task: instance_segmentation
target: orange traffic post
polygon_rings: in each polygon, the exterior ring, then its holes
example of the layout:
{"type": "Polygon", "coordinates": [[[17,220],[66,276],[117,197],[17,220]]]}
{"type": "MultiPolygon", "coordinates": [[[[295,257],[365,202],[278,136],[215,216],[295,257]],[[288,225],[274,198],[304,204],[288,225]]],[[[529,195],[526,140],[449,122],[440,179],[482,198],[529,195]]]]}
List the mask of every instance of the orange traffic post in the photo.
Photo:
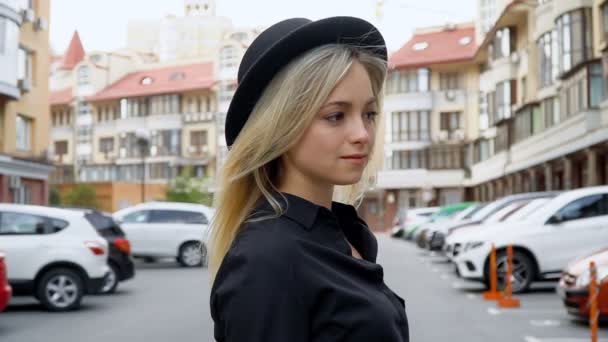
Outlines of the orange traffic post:
{"type": "Polygon", "coordinates": [[[492,244],[489,267],[490,271],[490,290],[483,293],[485,301],[498,300],[502,298],[502,293],[497,291],[497,276],[496,255],[496,251],[495,246],[496,245],[492,244]]]}
{"type": "Polygon", "coordinates": [[[599,316],[598,303],[598,295],[597,272],[595,262],[591,260],[590,265],[590,274],[589,297],[589,320],[591,331],[591,342],[597,342],[598,336],[598,320],[599,316]]]}
{"type": "Polygon", "coordinates": [[[512,297],[512,277],[513,267],[512,263],[513,255],[513,250],[511,244],[507,248],[507,272],[505,276],[505,296],[498,300],[498,306],[502,308],[516,308],[520,307],[520,301],[517,299],[512,297]]]}

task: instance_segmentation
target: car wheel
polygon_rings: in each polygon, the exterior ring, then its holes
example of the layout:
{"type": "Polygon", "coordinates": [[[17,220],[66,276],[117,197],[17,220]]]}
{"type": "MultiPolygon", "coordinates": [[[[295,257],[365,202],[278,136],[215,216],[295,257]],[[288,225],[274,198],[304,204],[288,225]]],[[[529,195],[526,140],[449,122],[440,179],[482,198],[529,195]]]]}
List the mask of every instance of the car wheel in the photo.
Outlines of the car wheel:
{"type": "MultiPolygon", "coordinates": [[[[513,251],[513,269],[511,281],[512,281],[512,293],[522,293],[528,290],[532,282],[535,278],[536,272],[533,261],[525,254],[519,251],[513,251]]],[[[497,266],[497,286],[499,291],[503,291],[506,287],[506,276],[508,264],[508,260],[506,251],[502,251],[497,254],[496,260],[497,266]]],[[[485,282],[488,286],[489,282],[489,262],[485,274],[485,282]]]]}
{"type": "Polygon", "coordinates": [[[178,255],[178,261],[182,266],[187,267],[195,267],[203,265],[203,249],[200,243],[196,242],[188,242],[180,247],[178,255]]]}
{"type": "Polygon", "coordinates": [[[113,264],[110,263],[109,266],[110,269],[109,272],[104,279],[104,283],[100,291],[100,294],[110,294],[115,292],[117,288],[119,281],[119,271],[117,267],[113,264]]]}
{"type": "Polygon", "coordinates": [[[84,293],[83,282],[82,278],[75,271],[64,268],[56,268],[45,273],[40,280],[37,285],[36,293],[37,297],[45,308],[50,311],[67,311],[77,309],[80,305],[84,293]]]}

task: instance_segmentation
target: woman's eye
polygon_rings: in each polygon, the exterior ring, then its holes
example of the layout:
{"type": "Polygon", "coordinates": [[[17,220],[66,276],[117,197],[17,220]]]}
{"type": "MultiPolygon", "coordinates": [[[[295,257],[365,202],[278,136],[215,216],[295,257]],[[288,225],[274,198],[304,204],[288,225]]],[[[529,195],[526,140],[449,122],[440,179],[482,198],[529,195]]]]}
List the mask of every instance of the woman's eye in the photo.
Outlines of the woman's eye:
{"type": "Polygon", "coordinates": [[[327,120],[331,122],[336,122],[342,119],[344,115],[342,114],[344,113],[334,113],[326,117],[326,121],[327,120]]]}
{"type": "Polygon", "coordinates": [[[375,121],[377,116],[378,116],[378,113],[375,111],[371,111],[366,113],[367,117],[368,120],[371,121],[375,121]]]}

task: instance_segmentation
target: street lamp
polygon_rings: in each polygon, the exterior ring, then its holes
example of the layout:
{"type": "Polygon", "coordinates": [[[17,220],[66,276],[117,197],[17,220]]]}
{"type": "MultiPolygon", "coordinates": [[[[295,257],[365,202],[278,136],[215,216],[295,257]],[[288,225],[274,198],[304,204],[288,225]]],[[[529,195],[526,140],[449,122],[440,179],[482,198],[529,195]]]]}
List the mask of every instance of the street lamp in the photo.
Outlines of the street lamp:
{"type": "Polygon", "coordinates": [[[141,202],[144,203],[145,201],[145,183],[146,179],[145,160],[146,153],[148,149],[150,141],[150,135],[148,130],[144,129],[136,129],[135,134],[136,140],[139,147],[142,160],[142,169],[141,192],[141,202]]]}

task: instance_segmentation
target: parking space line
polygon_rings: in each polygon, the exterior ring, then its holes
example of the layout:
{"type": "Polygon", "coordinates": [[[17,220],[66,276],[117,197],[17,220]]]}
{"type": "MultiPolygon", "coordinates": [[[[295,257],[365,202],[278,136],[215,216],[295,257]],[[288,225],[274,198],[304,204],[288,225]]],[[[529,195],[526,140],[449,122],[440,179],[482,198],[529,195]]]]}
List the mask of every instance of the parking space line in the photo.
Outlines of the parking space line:
{"type": "Polygon", "coordinates": [[[566,313],[561,309],[515,309],[503,310],[491,307],[488,308],[488,313],[493,315],[504,314],[527,314],[532,315],[536,314],[545,315],[563,315],[566,313]]]}

